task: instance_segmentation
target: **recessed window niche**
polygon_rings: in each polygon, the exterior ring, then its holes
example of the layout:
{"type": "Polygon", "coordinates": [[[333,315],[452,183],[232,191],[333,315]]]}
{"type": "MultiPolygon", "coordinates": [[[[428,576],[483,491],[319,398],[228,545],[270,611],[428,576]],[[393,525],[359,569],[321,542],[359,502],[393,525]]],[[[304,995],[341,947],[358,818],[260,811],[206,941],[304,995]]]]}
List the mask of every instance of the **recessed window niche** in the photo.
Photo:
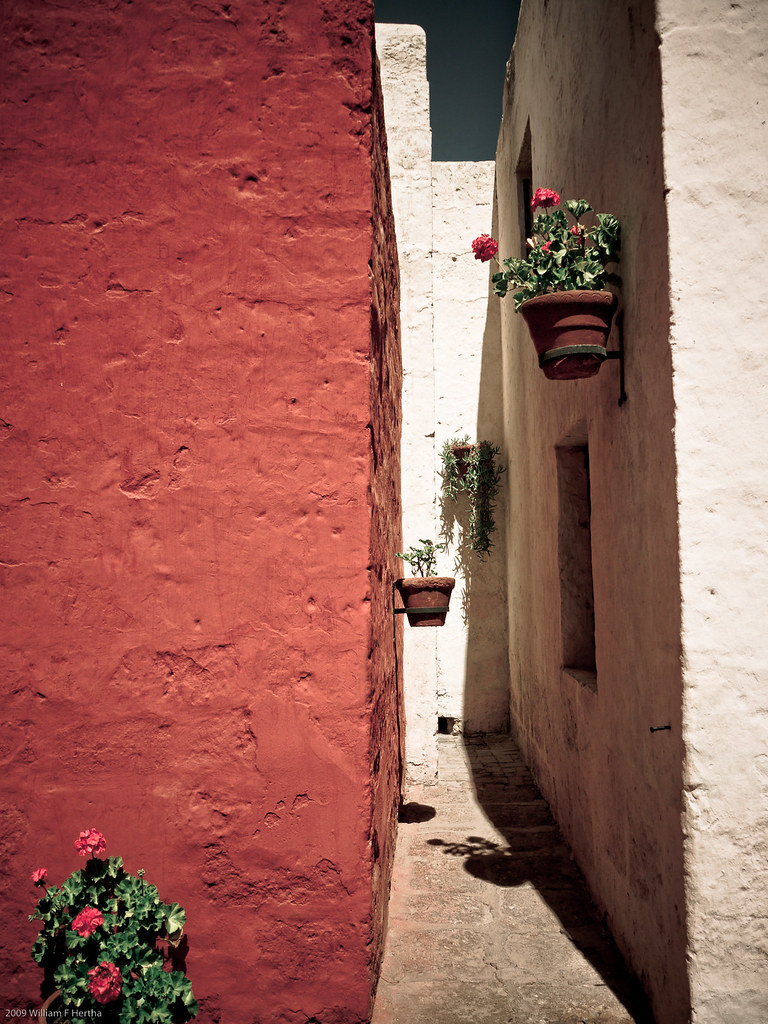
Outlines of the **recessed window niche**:
{"type": "Polygon", "coordinates": [[[559,507],[558,550],[560,582],[562,665],[564,670],[590,689],[597,690],[594,597],[592,572],[591,509],[589,454],[585,424],[570,432],[556,448],[559,507]]]}
{"type": "Polygon", "coordinates": [[[532,190],[532,151],[530,122],[527,122],[525,131],[518,158],[516,170],[519,216],[521,236],[520,245],[520,255],[525,256],[527,251],[526,240],[532,233],[532,212],[531,208],[532,190]]]}

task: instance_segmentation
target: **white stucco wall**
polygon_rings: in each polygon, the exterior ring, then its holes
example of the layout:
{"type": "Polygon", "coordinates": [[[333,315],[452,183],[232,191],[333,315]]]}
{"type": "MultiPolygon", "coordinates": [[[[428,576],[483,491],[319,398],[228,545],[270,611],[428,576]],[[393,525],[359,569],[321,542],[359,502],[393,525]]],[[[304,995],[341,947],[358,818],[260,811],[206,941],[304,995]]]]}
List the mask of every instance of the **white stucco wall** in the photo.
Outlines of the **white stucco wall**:
{"type": "Polygon", "coordinates": [[[692,996],[696,1024],[764,1024],[768,1017],[768,634],[764,621],[768,597],[768,480],[764,439],[768,434],[768,406],[766,326],[768,315],[763,228],[768,221],[768,4],[758,0],[732,4],[710,0],[657,0],[663,89],[665,186],[668,190],[670,291],[672,314],[670,330],[676,410],[684,685],[686,875],[692,996]]]}
{"type": "Polygon", "coordinates": [[[646,985],[659,1024],[685,1024],[689,1013],[681,817],[683,760],[680,619],[674,436],[674,401],[668,331],[669,312],[661,134],[660,72],[652,0],[562,0],[547,4],[523,0],[497,155],[498,235],[502,255],[520,255],[523,214],[516,173],[529,122],[533,187],[553,187],[565,198],[583,198],[620,219],[623,232],[621,307],[624,311],[627,403],[619,407],[619,365],[609,361],[592,381],[547,381],[540,371],[528,333],[510,298],[500,301],[502,320],[505,448],[509,465],[508,566],[512,727],[626,959],[646,985]],[[591,492],[591,541],[595,615],[596,689],[564,670],[560,615],[560,565],[571,553],[558,551],[560,509],[556,447],[565,441],[588,443],[591,492]]]}
{"type": "Polygon", "coordinates": [[[438,573],[457,577],[446,625],[441,628],[406,628],[404,658],[407,775],[411,782],[427,783],[436,781],[438,717],[449,719],[462,731],[504,731],[508,723],[508,670],[506,654],[506,595],[503,583],[504,563],[505,476],[502,486],[493,552],[484,562],[462,550],[459,524],[467,520],[464,504],[444,509],[441,499],[440,454],[444,441],[467,433],[473,440],[501,441],[500,345],[498,308],[489,305],[485,283],[465,260],[473,238],[491,228],[494,186],[494,162],[432,163],[425,33],[417,26],[378,24],[376,30],[382,82],[402,289],[401,318],[403,346],[403,531],[405,548],[427,537],[438,541],[449,521],[450,548],[438,557],[438,573]]]}
{"type": "MultiPolygon", "coordinates": [[[[392,192],[401,280],[401,329],[403,360],[402,496],[404,550],[425,538],[436,539],[439,526],[436,502],[433,349],[431,131],[429,117],[429,90],[426,75],[426,36],[419,26],[376,24],[376,40],[380,64],[392,192]]],[[[435,782],[437,769],[437,629],[428,628],[406,628],[403,666],[406,730],[405,744],[408,779],[422,783],[435,782]]],[[[404,565],[404,575],[411,575],[410,567],[404,565]]]]}
{"type": "Polygon", "coordinates": [[[762,1024],[768,1019],[768,885],[765,874],[768,827],[768,637],[763,622],[768,579],[768,490],[762,440],[768,426],[765,334],[768,300],[760,272],[768,188],[768,148],[766,142],[768,7],[764,2],[562,0],[557,5],[523,1],[498,153],[499,232],[503,252],[518,244],[520,230],[515,175],[527,120],[531,128],[533,183],[585,198],[618,215],[623,228],[622,301],[625,319],[627,405],[615,407],[617,365],[607,364],[594,382],[548,383],[539,375],[522,321],[503,303],[505,442],[512,471],[508,556],[513,725],[616,937],[649,992],[658,1024],[762,1024]],[[559,667],[557,493],[551,450],[570,430],[590,444],[597,691],[581,686],[559,667]]]}
{"type": "MultiPolygon", "coordinates": [[[[440,455],[445,441],[469,435],[471,442],[486,440],[501,446],[502,434],[500,321],[498,303],[489,304],[486,283],[469,254],[473,238],[492,229],[495,163],[491,162],[436,162],[432,164],[435,427],[438,485],[442,466],[440,455]]],[[[466,495],[457,502],[441,502],[441,513],[451,539],[446,557],[457,582],[452,612],[438,635],[438,714],[458,721],[465,732],[505,732],[508,727],[508,670],[506,645],[505,535],[504,531],[507,476],[502,477],[491,552],[482,560],[460,541],[468,519],[466,495]]]]}
{"type": "Polygon", "coordinates": [[[768,426],[762,233],[768,194],[768,147],[766,138],[768,3],[712,0],[523,0],[497,152],[495,230],[504,255],[518,252],[522,223],[516,171],[529,124],[533,181],[617,214],[623,229],[621,305],[625,324],[627,404],[618,407],[619,367],[609,362],[591,382],[547,382],[539,371],[526,329],[511,304],[488,296],[488,271],[468,254],[470,239],[490,228],[493,165],[431,164],[424,39],[421,29],[377,25],[403,279],[404,405],[404,527],[406,544],[439,531],[439,452],[445,438],[465,433],[501,444],[507,469],[499,511],[504,526],[489,564],[462,566],[454,545],[442,572],[456,565],[457,586],[446,628],[406,631],[407,774],[415,782],[435,779],[437,714],[481,730],[503,727],[507,671],[512,726],[627,960],[643,980],[659,1024],[762,1024],[768,1019],[768,887],[765,876],[768,823],[768,634],[763,625],[768,576],[768,496],[762,440],[768,426]],[[590,685],[562,669],[556,445],[568,440],[589,444],[597,674],[590,685]]]}

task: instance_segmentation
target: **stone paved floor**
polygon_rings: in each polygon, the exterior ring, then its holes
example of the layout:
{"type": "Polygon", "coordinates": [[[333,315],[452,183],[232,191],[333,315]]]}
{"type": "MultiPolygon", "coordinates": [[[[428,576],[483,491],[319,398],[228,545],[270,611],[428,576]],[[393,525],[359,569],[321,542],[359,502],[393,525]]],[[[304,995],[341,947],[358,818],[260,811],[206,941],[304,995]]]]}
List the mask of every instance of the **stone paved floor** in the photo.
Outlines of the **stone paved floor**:
{"type": "Polygon", "coordinates": [[[507,736],[463,737],[440,736],[438,786],[410,787],[399,831],[390,904],[388,937],[372,1024],[650,1024],[652,1020],[611,939],[600,924],[579,873],[516,746],[507,736]]]}

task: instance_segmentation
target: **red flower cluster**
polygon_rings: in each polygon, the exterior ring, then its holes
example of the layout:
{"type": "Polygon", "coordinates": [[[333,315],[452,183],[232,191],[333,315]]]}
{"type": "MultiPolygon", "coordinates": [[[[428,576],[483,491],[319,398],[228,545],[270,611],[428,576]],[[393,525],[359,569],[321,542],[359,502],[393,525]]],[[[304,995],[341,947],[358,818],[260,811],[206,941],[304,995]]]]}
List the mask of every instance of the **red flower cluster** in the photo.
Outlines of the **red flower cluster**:
{"type": "Polygon", "coordinates": [[[534,193],[531,202],[531,208],[533,212],[539,208],[545,209],[560,204],[560,197],[558,193],[552,189],[542,188],[538,188],[534,193]]]}
{"type": "Polygon", "coordinates": [[[548,253],[550,249],[551,245],[551,240],[547,240],[542,246],[542,250],[543,252],[548,253]]]}
{"type": "Polygon", "coordinates": [[[47,868],[38,868],[31,874],[31,880],[36,887],[40,887],[45,885],[47,878],[47,868]]]}
{"type": "Polygon", "coordinates": [[[101,912],[94,908],[87,907],[80,912],[75,918],[72,923],[72,928],[82,936],[87,937],[91,935],[103,922],[104,918],[101,912]]]}
{"type": "Polygon", "coordinates": [[[113,1001],[119,997],[122,987],[122,976],[115,964],[103,960],[98,966],[91,969],[88,973],[90,979],[88,987],[90,993],[96,1001],[103,1004],[113,1001]]]}
{"type": "Polygon", "coordinates": [[[91,828],[81,832],[77,840],[75,840],[75,846],[78,852],[82,856],[86,856],[89,852],[93,855],[103,853],[106,848],[106,843],[105,838],[101,833],[96,830],[91,828]]]}
{"type": "Polygon", "coordinates": [[[486,262],[493,258],[498,253],[498,242],[491,236],[487,234],[483,234],[477,238],[472,243],[472,248],[475,258],[482,262],[486,262]]]}

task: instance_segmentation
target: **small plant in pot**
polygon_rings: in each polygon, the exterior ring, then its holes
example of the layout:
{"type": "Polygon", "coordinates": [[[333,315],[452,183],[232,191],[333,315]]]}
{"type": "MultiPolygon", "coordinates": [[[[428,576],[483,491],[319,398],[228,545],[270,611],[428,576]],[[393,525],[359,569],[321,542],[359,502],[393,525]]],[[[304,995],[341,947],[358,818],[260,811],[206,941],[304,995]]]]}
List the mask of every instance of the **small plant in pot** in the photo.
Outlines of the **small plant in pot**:
{"type": "Polygon", "coordinates": [[[395,581],[400,592],[410,626],[440,626],[444,625],[450,601],[450,597],[455,585],[455,578],[436,576],[436,555],[447,547],[444,543],[434,543],[429,539],[420,539],[418,543],[422,547],[411,546],[406,553],[398,552],[396,556],[409,564],[416,575],[395,581]]]}
{"type": "Polygon", "coordinates": [[[491,536],[495,529],[495,502],[504,468],[495,461],[500,453],[499,448],[484,440],[474,444],[470,443],[469,435],[444,442],[441,454],[443,469],[442,474],[442,486],[444,494],[448,499],[455,501],[463,491],[467,495],[469,502],[469,519],[466,535],[467,546],[483,560],[492,546],[491,536]]]}
{"type": "Polygon", "coordinates": [[[593,212],[592,206],[583,199],[562,201],[555,190],[538,187],[531,201],[532,212],[540,211],[534,219],[526,256],[497,259],[498,242],[486,233],[473,240],[472,247],[475,258],[483,263],[493,259],[502,268],[492,276],[493,292],[502,298],[512,290],[516,311],[521,313],[526,321],[544,373],[549,379],[579,379],[594,376],[608,355],[605,347],[618,301],[604,286],[618,279],[607,269],[618,262],[620,247],[620,227],[615,215],[597,213],[593,224],[585,224],[582,219],[593,212]]]}
{"type": "Polygon", "coordinates": [[[79,855],[90,856],[83,868],[72,873],[60,886],[47,886],[47,869],[39,868],[32,873],[34,886],[45,889],[30,920],[43,922],[32,948],[32,956],[45,970],[45,984],[50,993],[39,1016],[66,1017],[92,1017],[108,1024],[179,1024],[196,1016],[198,1008],[189,981],[183,970],[172,969],[181,957],[182,930],[187,916],[177,903],[163,904],[155,886],[145,881],[143,869],[135,877],[125,871],[121,857],[98,858],[106,849],[106,839],[95,829],[85,829],[74,843],[79,855]]]}

